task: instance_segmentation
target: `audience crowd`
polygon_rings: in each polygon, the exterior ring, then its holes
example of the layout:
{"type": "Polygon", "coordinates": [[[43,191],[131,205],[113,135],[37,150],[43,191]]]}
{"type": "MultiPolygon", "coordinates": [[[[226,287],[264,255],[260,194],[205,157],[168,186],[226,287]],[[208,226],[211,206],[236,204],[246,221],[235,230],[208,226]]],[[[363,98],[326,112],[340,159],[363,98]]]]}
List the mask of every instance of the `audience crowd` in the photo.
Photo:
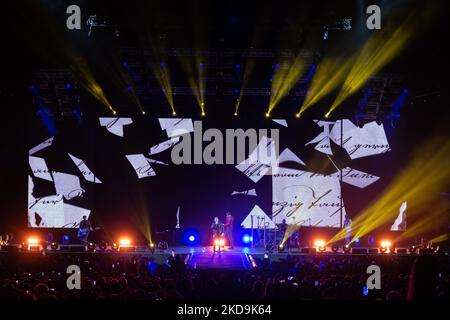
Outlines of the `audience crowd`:
{"type": "Polygon", "coordinates": [[[357,299],[366,300],[449,299],[449,258],[445,255],[398,256],[394,255],[313,255],[293,256],[287,255],[281,260],[274,257],[255,259],[258,267],[252,270],[233,271],[229,270],[191,270],[185,266],[185,255],[170,255],[167,260],[157,261],[158,257],[147,257],[135,254],[103,254],[99,253],[67,254],[56,253],[46,254],[23,254],[1,252],[0,257],[0,299],[29,300],[155,300],[212,299],[254,299],[263,300],[286,299],[357,299]],[[381,289],[370,290],[366,289],[367,267],[374,264],[380,266],[381,276],[381,289]],[[66,272],[69,265],[78,265],[81,270],[81,289],[68,290],[66,282],[69,276],[66,272]]]}

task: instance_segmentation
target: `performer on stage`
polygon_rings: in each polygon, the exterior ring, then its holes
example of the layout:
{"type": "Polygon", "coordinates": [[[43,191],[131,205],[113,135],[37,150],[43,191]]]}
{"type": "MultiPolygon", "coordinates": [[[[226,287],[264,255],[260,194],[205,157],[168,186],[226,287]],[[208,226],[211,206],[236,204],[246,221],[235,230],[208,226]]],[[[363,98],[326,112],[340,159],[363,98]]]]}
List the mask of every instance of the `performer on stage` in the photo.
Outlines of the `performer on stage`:
{"type": "Polygon", "coordinates": [[[92,229],[90,221],[89,220],[88,221],[86,216],[84,216],[83,215],[82,220],[79,224],[79,228],[77,237],[82,241],[85,243],[87,243],[88,238],[90,231],[94,230],[92,229]]]}
{"type": "Polygon", "coordinates": [[[225,235],[228,241],[230,249],[233,249],[234,244],[233,233],[233,227],[234,219],[230,212],[227,212],[226,215],[226,221],[224,225],[224,227],[225,235]]]}
{"type": "Polygon", "coordinates": [[[221,223],[218,217],[216,217],[215,216],[214,221],[211,225],[211,227],[213,234],[213,239],[220,237],[224,235],[224,226],[222,222],[221,223]]]}

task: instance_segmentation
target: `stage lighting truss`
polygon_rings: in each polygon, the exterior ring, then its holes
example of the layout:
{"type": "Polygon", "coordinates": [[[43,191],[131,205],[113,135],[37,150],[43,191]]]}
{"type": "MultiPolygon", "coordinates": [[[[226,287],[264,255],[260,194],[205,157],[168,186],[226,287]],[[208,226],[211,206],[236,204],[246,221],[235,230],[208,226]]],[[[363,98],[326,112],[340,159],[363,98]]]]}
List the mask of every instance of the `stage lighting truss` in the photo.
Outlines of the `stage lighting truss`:
{"type": "Polygon", "coordinates": [[[115,26],[111,24],[105,19],[99,16],[95,15],[90,15],[86,22],[86,24],[88,27],[88,37],[90,37],[94,28],[112,28],[116,37],[119,37],[120,35],[119,31],[116,26],[115,26]]]}
{"type": "Polygon", "coordinates": [[[44,112],[49,116],[54,116],[58,115],[64,117],[81,117],[82,114],[78,107],[80,101],[80,97],[78,91],[78,85],[72,72],[67,69],[45,69],[33,73],[32,78],[32,83],[30,86],[33,96],[33,100],[36,110],[44,112]]]}

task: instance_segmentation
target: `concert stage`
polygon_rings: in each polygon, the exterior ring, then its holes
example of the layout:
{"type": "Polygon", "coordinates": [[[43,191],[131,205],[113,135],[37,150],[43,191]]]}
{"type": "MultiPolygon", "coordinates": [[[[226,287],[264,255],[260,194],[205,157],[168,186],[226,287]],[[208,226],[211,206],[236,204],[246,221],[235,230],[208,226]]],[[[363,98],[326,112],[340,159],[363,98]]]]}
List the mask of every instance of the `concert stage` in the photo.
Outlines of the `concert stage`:
{"type": "Polygon", "coordinates": [[[146,247],[141,246],[121,248],[116,250],[109,248],[102,250],[97,247],[95,250],[89,250],[85,247],[77,245],[69,245],[62,248],[52,249],[30,250],[16,246],[3,246],[0,254],[6,257],[14,256],[17,261],[26,261],[27,257],[33,256],[37,257],[41,255],[50,256],[70,255],[87,257],[90,256],[98,256],[96,257],[108,256],[114,259],[129,256],[135,256],[141,258],[149,258],[161,265],[166,264],[173,254],[180,255],[188,270],[250,270],[264,267],[264,261],[277,262],[282,262],[295,257],[302,258],[346,258],[348,259],[365,256],[375,258],[379,257],[382,259],[387,258],[412,259],[417,256],[419,252],[424,253],[425,251],[416,251],[412,252],[410,248],[400,248],[396,249],[392,252],[382,253],[376,248],[358,247],[353,247],[346,251],[339,250],[334,252],[329,248],[322,252],[317,251],[316,248],[307,248],[286,250],[282,252],[278,251],[269,252],[262,248],[236,247],[232,249],[226,248],[219,252],[214,252],[212,247],[194,246],[176,246],[163,250],[156,249],[152,250],[146,247]]]}

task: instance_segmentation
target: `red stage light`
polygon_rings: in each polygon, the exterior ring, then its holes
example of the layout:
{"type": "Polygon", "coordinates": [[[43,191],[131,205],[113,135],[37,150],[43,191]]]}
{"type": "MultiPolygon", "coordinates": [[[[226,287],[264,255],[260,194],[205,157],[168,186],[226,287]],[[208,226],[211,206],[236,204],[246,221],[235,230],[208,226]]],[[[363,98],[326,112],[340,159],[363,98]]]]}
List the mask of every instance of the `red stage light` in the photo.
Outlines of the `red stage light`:
{"type": "Polygon", "coordinates": [[[390,252],[390,250],[392,246],[392,242],[389,240],[384,240],[382,241],[381,242],[381,247],[380,249],[381,253],[386,253],[390,252]]]}
{"type": "Polygon", "coordinates": [[[39,242],[38,238],[34,237],[31,237],[27,239],[27,244],[30,245],[35,245],[39,244],[39,242]]]}
{"type": "Polygon", "coordinates": [[[119,239],[119,245],[122,246],[127,246],[131,245],[131,240],[128,238],[123,238],[119,239]]]}
{"type": "Polygon", "coordinates": [[[326,250],[326,243],[325,241],[321,239],[318,239],[314,241],[314,246],[318,251],[323,252],[326,250]]]}

